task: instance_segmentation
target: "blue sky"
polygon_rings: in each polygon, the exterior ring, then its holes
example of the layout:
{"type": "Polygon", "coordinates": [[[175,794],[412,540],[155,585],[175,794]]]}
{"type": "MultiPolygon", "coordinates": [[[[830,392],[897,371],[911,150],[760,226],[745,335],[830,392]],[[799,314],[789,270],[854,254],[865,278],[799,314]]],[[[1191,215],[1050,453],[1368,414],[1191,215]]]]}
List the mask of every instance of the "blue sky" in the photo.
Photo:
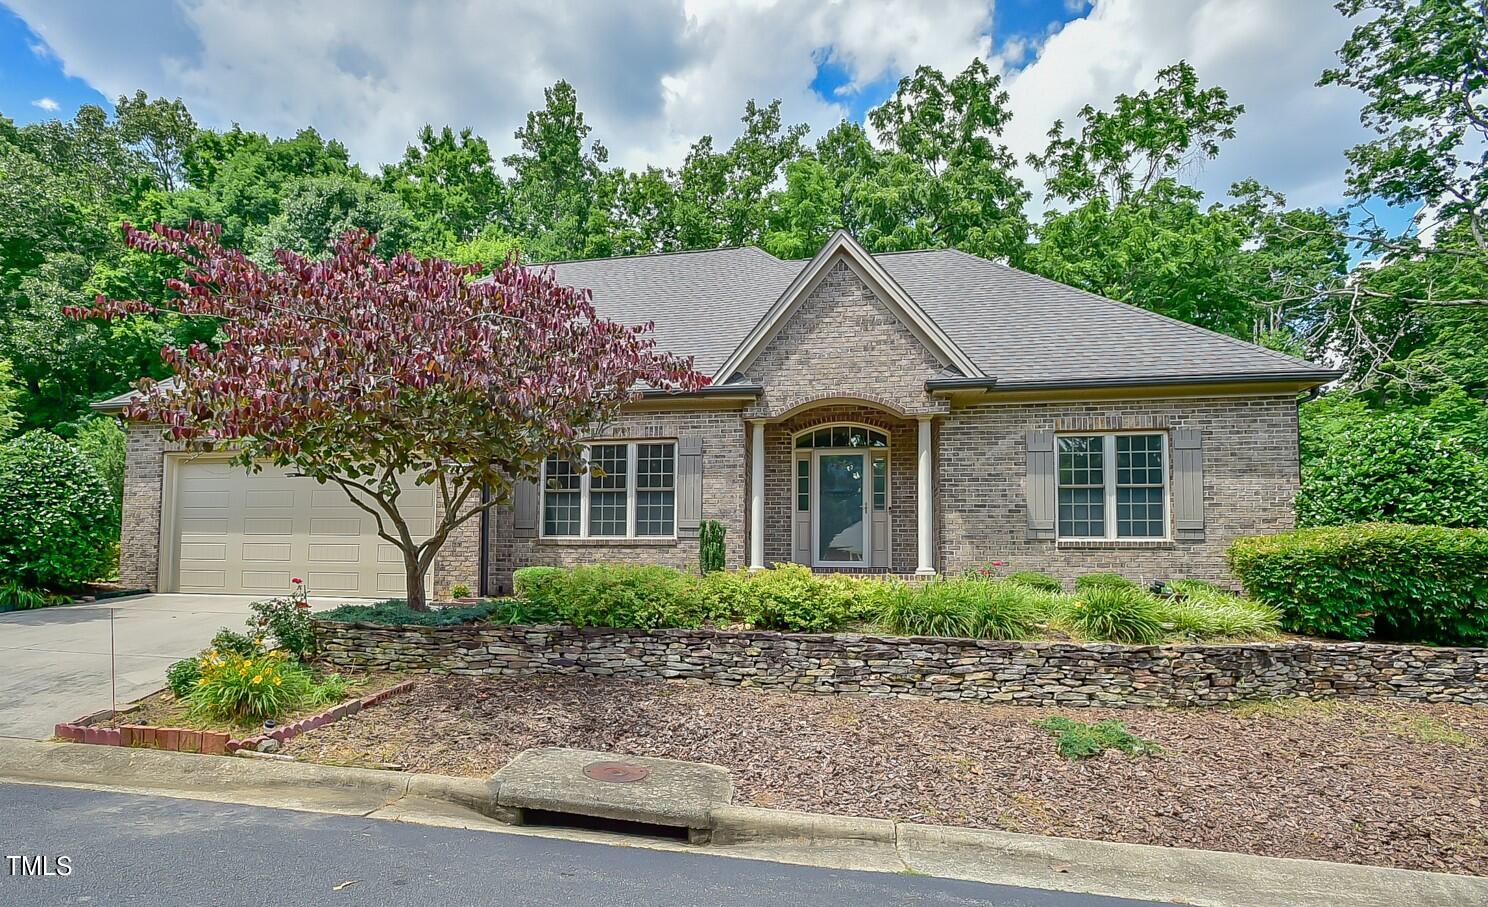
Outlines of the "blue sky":
{"type": "Polygon", "coordinates": [[[0,6],[0,112],[21,124],[60,117],[69,118],[81,104],[94,103],[109,106],[109,100],[82,80],[66,76],[59,61],[47,54],[43,43],[20,18],[8,10],[0,6]],[[50,99],[59,106],[55,112],[36,105],[43,99],[50,99]],[[39,55],[34,48],[43,50],[39,55]]]}

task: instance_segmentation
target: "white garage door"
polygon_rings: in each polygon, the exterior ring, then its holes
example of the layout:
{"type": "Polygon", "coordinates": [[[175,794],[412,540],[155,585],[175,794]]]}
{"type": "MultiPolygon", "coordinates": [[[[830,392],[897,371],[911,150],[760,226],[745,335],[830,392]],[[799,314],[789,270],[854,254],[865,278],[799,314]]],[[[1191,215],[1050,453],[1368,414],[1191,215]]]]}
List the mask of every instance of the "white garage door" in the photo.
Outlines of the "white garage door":
{"type": "MultiPolygon", "coordinates": [[[[250,474],[242,467],[216,459],[183,460],[177,471],[175,528],[177,590],[183,592],[288,594],[293,577],[304,579],[311,595],[400,596],[404,593],[404,569],[398,549],[377,536],[374,517],[352,504],[340,486],[319,484],[313,479],[289,476],[284,470],[266,464],[261,472],[250,474]]],[[[434,502],[432,489],[405,487],[400,503],[415,535],[423,539],[433,530],[434,502]]]]}

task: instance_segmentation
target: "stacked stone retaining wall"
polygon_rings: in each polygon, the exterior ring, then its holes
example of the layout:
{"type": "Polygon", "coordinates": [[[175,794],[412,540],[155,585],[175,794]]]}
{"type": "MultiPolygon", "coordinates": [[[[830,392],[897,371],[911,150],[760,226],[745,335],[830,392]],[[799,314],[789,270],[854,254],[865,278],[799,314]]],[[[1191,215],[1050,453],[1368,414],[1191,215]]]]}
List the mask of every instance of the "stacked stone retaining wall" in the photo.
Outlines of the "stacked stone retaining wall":
{"type": "Polygon", "coordinates": [[[1208,706],[1235,702],[1288,698],[1369,697],[1488,705],[1488,649],[1418,647],[1375,644],[1286,642],[1257,644],[1135,646],[733,631],[504,626],[402,627],[316,621],[322,656],[334,667],[466,675],[508,676],[548,673],[579,673],[627,678],[686,678],[718,684],[802,692],[927,698],[1067,706],[1208,706]]]}

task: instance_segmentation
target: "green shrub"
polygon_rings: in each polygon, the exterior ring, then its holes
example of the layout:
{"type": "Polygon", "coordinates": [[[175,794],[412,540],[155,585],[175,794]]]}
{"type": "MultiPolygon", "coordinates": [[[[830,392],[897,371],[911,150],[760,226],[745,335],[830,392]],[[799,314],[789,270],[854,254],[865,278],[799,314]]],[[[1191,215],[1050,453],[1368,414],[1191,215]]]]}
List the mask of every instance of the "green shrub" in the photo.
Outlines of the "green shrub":
{"type": "Polygon", "coordinates": [[[338,673],[334,673],[312,679],[306,700],[315,705],[326,705],[339,704],[350,696],[351,682],[338,673]]]}
{"type": "Polygon", "coordinates": [[[807,566],[779,564],[768,570],[734,574],[736,581],[718,581],[713,578],[724,574],[711,574],[708,579],[716,584],[709,597],[716,607],[757,628],[797,632],[829,632],[876,611],[878,593],[866,581],[844,576],[817,576],[807,566]]]}
{"type": "Polygon", "coordinates": [[[1214,584],[1197,580],[1185,579],[1166,582],[1169,592],[1183,598],[1202,598],[1214,595],[1224,595],[1229,593],[1214,584]]]}
{"type": "Polygon", "coordinates": [[[166,673],[167,686],[175,697],[179,700],[183,700],[193,692],[200,675],[199,659],[191,658],[177,661],[170,665],[166,673]]]}
{"type": "Polygon", "coordinates": [[[11,611],[36,609],[73,601],[69,596],[51,593],[40,590],[29,588],[14,580],[0,580],[0,613],[11,611]]]}
{"type": "Polygon", "coordinates": [[[1305,465],[1296,505],[1298,525],[1306,527],[1377,521],[1455,527],[1488,527],[1488,458],[1460,438],[1443,434],[1439,427],[1417,415],[1402,413],[1361,421],[1346,428],[1322,453],[1305,465]]]}
{"type": "Polygon", "coordinates": [[[1381,523],[1304,529],[1272,536],[1237,539],[1228,551],[1230,566],[1251,597],[1282,609],[1286,629],[1299,633],[1359,640],[1373,637],[1444,644],[1488,645],[1488,531],[1381,523]]]}
{"type": "Polygon", "coordinates": [[[222,654],[230,653],[245,658],[254,657],[262,651],[262,637],[252,636],[229,629],[223,628],[218,631],[211,640],[210,649],[215,652],[222,654]]]}
{"type": "Polygon", "coordinates": [[[553,592],[553,584],[562,578],[567,571],[563,568],[548,566],[530,566],[517,569],[513,574],[513,591],[515,596],[531,603],[554,611],[558,610],[558,603],[553,592]]]}
{"type": "Polygon", "coordinates": [[[1110,749],[1116,749],[1134,755],[1158,754],[1162,751],[1155,743],[1131,734],[1122,722],[1115,720],[1087,723],[1060,716],[1053,716],[1046,719],[1034,721],[1034,725],[1055,736],[1057,750],[1062,757],[1074,760],[1095,757],[1110,749]]]}
{"type": "Polygon", "coordinates": [[[1045,623],[1060,606],[1063,595],[1011,581],[984,584],[978,604],[975,636],[986,639],[1005,640],[1027,639],[1035,635],[1040,624],[1045,623]]]}
{"type": "Polygon", "coordinates": [[[363,622],[384,625],[452,626],[485,622],[496,606],[492,603],[482,603],[465,607],[448,607],[424,611],[410,609],[404,599],[392,599],[368,605],[345,605],[314,614],[315,619],[340,622],[363,622]]]}
{"type": "Polygon", "coordinates": [[[518,598],[508,598],[489,603],[484,619],[497,624],[522,625],[535,625],[552,624],[561,622],[561,616],[544,605],[540,605],[518,598]]]}
{"type": "Polygon", "coordinates": [[[454,599],[461,599],[469,597],[472,593],[470,586],[464,583],[456,583],[450,586],[450,596],[454,599]]]}
{"type": "Polygon", "coordinates": [[[235,653],[210,653],[199,660],[199,676],[188,699],[190,716],[196,720],[223,721],[244,725],[282,716],[308,698],[314,691],[309,672],[284,651],[275,651],[246,657],[235,653]]]}
{"type": "Polygon", "coordinates": [[[881,618],[894,632],[913,636],[941,636],[1008,640],[1028,638],[1035,635],[1038,625],[1048,619],[1058,597],[1013,582],[961,579],[935,579],[916,585],[901,584],[888,596],[881,618]]]}
{"type": "Polygon", "coordinates": [[[126,435],[116,419],[110,416],[96,415],[79,423],[71,443],[96,470],[110,490],[116,510],[121,508],[126,456],[126,435]]]}
{"type": "Polygon", "coordinates": [[[703,520],[699,528],[699,561],[700,573],[704,575],[725,569],[725,539],[726,529],[719,520],[703,520]]]}
{"type": "Polygon", "coordinates": [[[1217,592],[1202,596],[1194,596],[1162,602],[1165,627],[1170,625],[1177,634],[1194,638],[1264,639],[1276,636],[1281,626],[1281,611],[1273,606],[1217,592]]]}
{"type": "Polygon", "coordinates": [[[252,603],[249,608],[255,616],[248,620],[249,628],[259,633],[271,633],[279,646],[301,661],[306,661],[316,653],[316,643],[307,596],[303,585],[297,585],[293,593],[289,596],[252,603]]]}
{"type": "Polygon", "coordinates": [[[982,583],[974,580],[952,580],[936,578],[917,585],[904,585],[887,598],[882,619],[895,633],[912,636],[957,637],[974,637],[978,634],[982,583]]]}
{"type": "Polygon", "coordinates": [[[1135,587],[1122,587],[1111,585],[1098,585],[1087,588],[1067,604],[1060,614],[1060,621],[1077,636],[1087,639],[1132,644],[1152,644],[1161,641],[1164,635],[1162,605],[1157,598],[1135,587]]]}
{"type": "Polygon", "coordinates": [[[551,590],[561,598],[557,609],[566,621],[577,626],[629,627],[645,629],[700,626],[705,618],[699,579],[666,566],[614,564],[575,567],[553,581],[551,590]]]}
{"type": "Polygon", "coordinates": [[[1020,571],[1009,574],[1005,581],[1041,591],[1056,593],[1063,591],[1063,586],[1060,580],[1047,574],[1033,571],[1020,571]]]}
{"type": "Polygon", "coordinates": [[[1077,593],[1092,589],[1101,588],[1139,589],[1138,583],[1118,574],[1107,572],[1099,572],[1082,575],[1075,580],[1075,589],[1077,593]]]}
{"type": "Polygon", "coordinates": [[[33,589],[70,589],[108,573],[114,562],[119,522],[110,490],[91,464],[71,446],[46,431],[34,431],[0,445],[0,577],[33,589]]]}

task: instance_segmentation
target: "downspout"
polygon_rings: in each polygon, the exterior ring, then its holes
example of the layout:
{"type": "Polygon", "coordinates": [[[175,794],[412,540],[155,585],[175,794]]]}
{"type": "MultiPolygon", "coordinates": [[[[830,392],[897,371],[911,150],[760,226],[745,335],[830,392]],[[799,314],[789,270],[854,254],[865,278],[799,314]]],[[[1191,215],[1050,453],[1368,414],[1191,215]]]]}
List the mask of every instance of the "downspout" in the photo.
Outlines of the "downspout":
{"type": "Polygon", "coordinates": [[[484,508],[480,520],[480,534],[478,558],[478,569],[479,573],[476,594],[482,597],[488,596],[488,561],[491,508],[485,506],[490,502],[490,491],[488,485],[483,485],[481,491],[481,501],[484,508]]]}

